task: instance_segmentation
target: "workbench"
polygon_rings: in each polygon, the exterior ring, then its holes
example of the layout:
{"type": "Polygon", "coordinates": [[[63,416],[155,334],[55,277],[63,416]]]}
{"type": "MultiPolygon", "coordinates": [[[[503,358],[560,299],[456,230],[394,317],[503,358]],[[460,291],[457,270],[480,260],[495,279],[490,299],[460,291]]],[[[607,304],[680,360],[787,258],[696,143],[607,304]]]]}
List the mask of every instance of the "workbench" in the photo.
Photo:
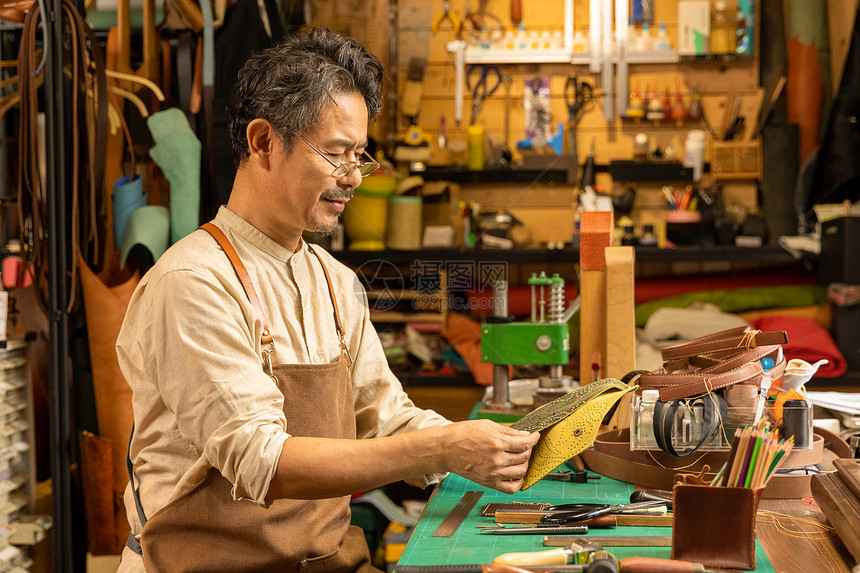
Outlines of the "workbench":
{"type": "MultiPolygon", "coordinates": [[[[483,487],[458,475],[451,474],[437,486],[397,564],[416,566],[425,565],[486,564],[502,553],[545,550],[542,535],[480,535],[478,525],[493,525],[493,518],[480,516],[481,509],[489,502],[544,502],[553,503],[596,502],[610,504],[628,503],[635,486],[604,477],[584,483],[576,483],[542,480],[530,489],[510,495],[483,487]],[[433,537],[434,532],[468,491],[482,491],[482,495],[452,537],[433,537]]],[[[756,548],[757,565],[756,572],[781,572],[830,573],[850,570],[853,560],[839,538],[833,534],[816,532],[808,533],[815,528],[800,523],[793,531],[806,531],[807,538],[786,534],[759,513],[756,548]]],[[[759,508],[821,521],[818,508],[813,501],[764,499],[759,508]]],[[[671,536],[671,527],[642,527],[620,526],[610,529],[592,529],[590,535],[671,536]]],[[[619,559],[632,556],[670,558],[670,547],[607,547],[619,559]]]]}

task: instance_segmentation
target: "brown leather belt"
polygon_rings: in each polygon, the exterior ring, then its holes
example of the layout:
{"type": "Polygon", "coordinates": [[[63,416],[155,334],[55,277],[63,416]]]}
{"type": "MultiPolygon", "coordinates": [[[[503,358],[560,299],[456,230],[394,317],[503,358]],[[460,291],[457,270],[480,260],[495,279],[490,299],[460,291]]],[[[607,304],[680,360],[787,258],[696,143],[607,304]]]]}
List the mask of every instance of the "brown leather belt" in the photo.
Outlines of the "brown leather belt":
{"type": "MultiPolygon", "coordinates": [[[[727,461],[729,452],[706,452],[692,464],[678,465],[678,458],[659,451],[629,450],[629,429],[620,432],[612,431],[597,435],[593,449],[585,450],[580,455],[588,468],[607,477],[646,488],[671,491],[676,473],[699,473],[706,464],[712,469],[705,477],[706,481],[713,479],[717,470],[727,461]]],[[[791,475],[777,474],[770,479],[764,492],[764,498],[801,498],[811,495],[810,475],[791,475]]],[[[833,440],[832,436],[819,435],[819,428],[815,428],[811,451],[792,450],[783,467],[802,467],[821,463],[825,442],[833,440]]]]}
{"type": "MultiPolygon", "coordinates": [[[[665,363],[657,372],[641,374],[636,383],[640,384],[639,393],[646,389],[659,389],[661,402],[701,395],[737,384],[749,384],[758,385],[764,373],[760,359],[770,356],[776,360],[780,344],[788,342],[785,331],[771,332],[752,331],[747,327],[740,327],[664,348],[661,353],[665,363]]],[[[786,361],[784,356],[767,374],[773,379],[781,377],[785,369],[786,361]]]]}

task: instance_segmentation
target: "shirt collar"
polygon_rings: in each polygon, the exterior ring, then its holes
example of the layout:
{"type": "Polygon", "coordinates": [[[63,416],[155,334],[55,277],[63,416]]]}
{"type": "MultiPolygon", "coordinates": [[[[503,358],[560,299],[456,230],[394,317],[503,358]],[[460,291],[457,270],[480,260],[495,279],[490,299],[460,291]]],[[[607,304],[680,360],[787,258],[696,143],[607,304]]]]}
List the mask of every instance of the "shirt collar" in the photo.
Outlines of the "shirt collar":
{"type": "Polygon", "coordinates": [[[295,254],[301,253],[305,256],[307,249],[307,243],[300,237],[298,250],[294,252],[280,245],[241,217],[222,205],[213,221],[225,230],[229,229],[269,255],[284,262],[288,262],[295,254]]]}

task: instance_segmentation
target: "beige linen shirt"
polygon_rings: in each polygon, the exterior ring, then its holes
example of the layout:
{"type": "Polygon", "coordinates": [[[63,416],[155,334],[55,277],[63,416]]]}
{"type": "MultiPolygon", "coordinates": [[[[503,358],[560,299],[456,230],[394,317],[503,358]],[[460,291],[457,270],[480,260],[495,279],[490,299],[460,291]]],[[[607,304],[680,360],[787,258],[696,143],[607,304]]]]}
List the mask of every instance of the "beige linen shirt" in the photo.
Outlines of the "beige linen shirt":
{"type": "MultiPolygon", "coordinates": [[[[143,278],[132,298],[116,346],[122,373],[132,389],[135,429],[130,451],[143,510],[148,517],[198,484],[212,466],[233,484],[233,497],[263,504],[284,442],[289,436],[290,425],[282,411],[283,396],[262,367],[260,340],[263,322],[249,302],[234,270],[224,252],[207,232],[198,229],[169,249],[143,278]]],[[[234,246],[255,287],[275,342],[273,363],[331,363],[340,353],[329,290],[320,264],[304,242],[296,253],[286,250],[223,206],[214,221],[234,246]]],[[[388,366],[379,338],[370,321],[366,295],[354,273],[322,249],[314,246],[329,270],[353,363],[352,372],[358,438],[381,437],[448,422],[435,412],[414,407],[388,366]]],[[[119,571],[143,571],[142,559],[126,547],[119,571]]],[[[127,515],[135,535],[141,530],[130,487],[124,492],[127,515]]],[[[437,480],[439,476],[429,476],[423,487],[437,480]]]]}

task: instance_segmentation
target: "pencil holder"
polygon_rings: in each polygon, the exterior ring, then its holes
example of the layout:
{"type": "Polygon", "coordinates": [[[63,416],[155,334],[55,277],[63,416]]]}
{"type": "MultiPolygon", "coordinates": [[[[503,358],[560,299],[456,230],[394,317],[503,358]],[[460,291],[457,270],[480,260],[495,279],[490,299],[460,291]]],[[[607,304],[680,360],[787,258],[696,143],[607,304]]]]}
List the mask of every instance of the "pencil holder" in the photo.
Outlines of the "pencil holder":
{"type": "Polygon", "coordinates": [[[764,488],[724,487],[712,487],[703,483],[700,477],[679,473],[674,486],[672,552],[672,559],[695,562],[712,567],[752,570],[756,568],[755,542],[756,538],[756,513],[764,488]]]}

